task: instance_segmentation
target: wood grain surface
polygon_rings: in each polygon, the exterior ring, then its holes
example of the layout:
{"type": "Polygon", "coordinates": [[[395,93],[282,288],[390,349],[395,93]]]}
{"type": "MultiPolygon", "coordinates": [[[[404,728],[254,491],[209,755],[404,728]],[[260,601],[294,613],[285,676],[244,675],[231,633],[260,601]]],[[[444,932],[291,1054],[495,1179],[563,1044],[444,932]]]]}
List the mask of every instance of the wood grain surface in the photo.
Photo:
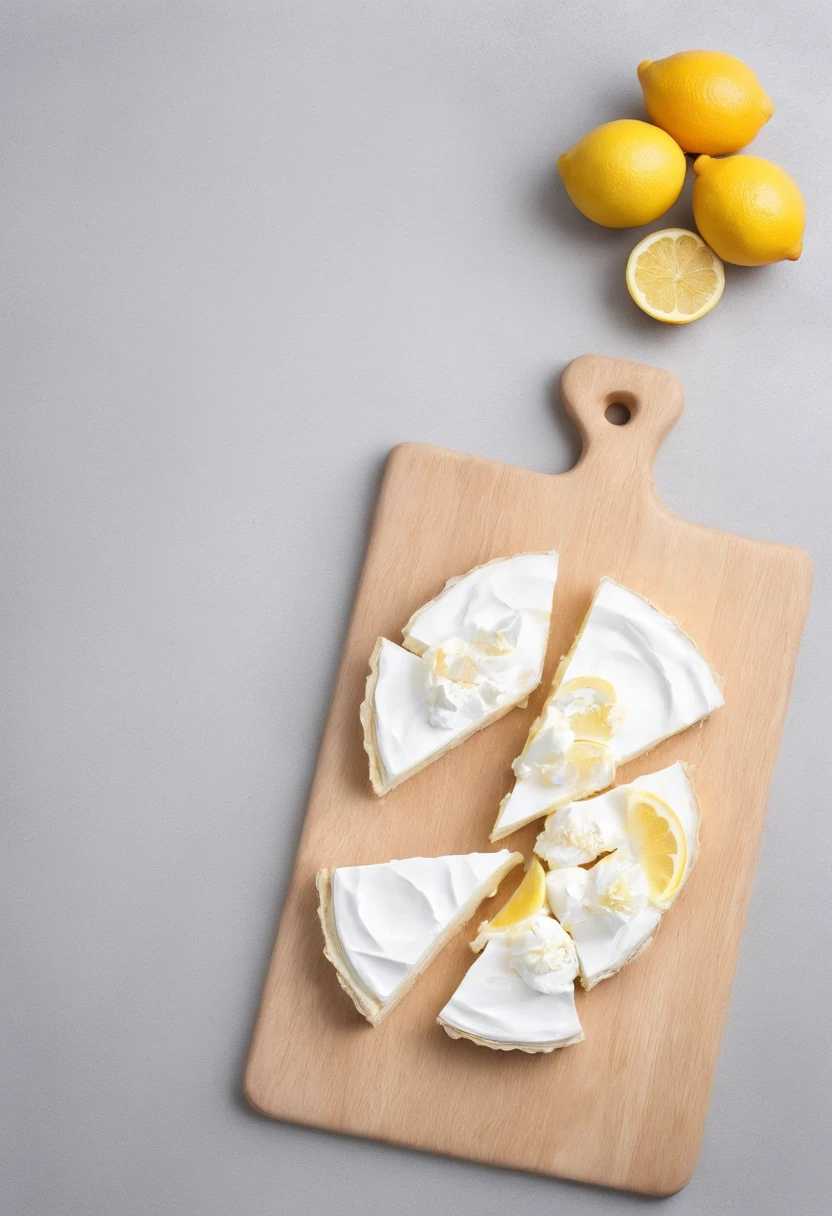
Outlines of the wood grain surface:
{"type": "MultiPolygon", "coordinates": [[[[584,451],[573,470],[550,476],[436,448],[405,443],[389,459],[315,775],[296,864],[265,986],[245,1078],[248,1100],[265,1115],[475,1160],[654,1194],[672,1194],[689,1180],[697,1159],[788,695],[811,588],[812,564],[802,550],[732,536],[678,519],[657,498],[652,479],[654,454],[682,411],[682,386],[665,370],[588,355],[568,365],[560,383],[564,403],[580,431],[584,451]],[[701,853],[691,878],[645,954],[612,979],[576,997],[586,1041],[548,1056],[493,1052],[446,1036],[434,1020],[472,960],[465,931],[452,942],[387,1021],[374,1030],[358,1015],[323,956],[314,881],[317,868],[486,849],[497,807],[512,781],[510,762],[519,753],[560,657],[568,648],[603,574],[643,594],[679,621],[724,679],[725,706],[709,719],[618,770],[620,783],[680,759],[690,762],[702,806],[701,853]],[[517,709],[379,801],[370,788],[358,714],[370,653],[379,634],[398,641],[411,612],[437,593],[447,579],[498,556],[554,548],[561,553],[545,679],[525,710],[517,709]],[[632,414],[626,425],[612,425],[605,414],[612,402],[625,404],[632,414]]],[[[532,824],[501,842],[528,854],[540,825],[532,824]]],[[[513,875],[482,915],[493,911],[518,881],[513,875]]]]}

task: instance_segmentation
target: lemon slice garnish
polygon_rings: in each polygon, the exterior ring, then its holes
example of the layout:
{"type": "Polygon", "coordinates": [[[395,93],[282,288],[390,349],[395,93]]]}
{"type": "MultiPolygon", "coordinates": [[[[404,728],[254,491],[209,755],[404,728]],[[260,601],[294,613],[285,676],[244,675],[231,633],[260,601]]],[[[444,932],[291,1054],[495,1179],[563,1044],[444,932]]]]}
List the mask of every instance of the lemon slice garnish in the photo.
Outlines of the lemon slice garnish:
{"type": "Polygon", "coordinates": [[[542,910],[546,902],[546,888],[545,873],[539,860],[534,857],[521,883],[503,907],[492,920],[481,925],[476,939],[472,944],[472,949],[478,951],[494,933],[509,929],[521,923],[542,910]]]}
{"type": "Polygon", "coordinates": [[[581,789],[590,784],[593,789],[603,788],[614,779],[615,766],[609,748],[602,743],[578,739],[564,752],[564,763],[570,764],[577,771],[578,781],[574,783],[574,788],[581,789]]]}
{"type": "Polygon", "coordinates": [[[557,693],[557,697],[585,689],[590,689],[600,694],[607,703],[615,703],[617,694],[614,686],[603,678],[592,676],[574,678],[559,686],[557,693]]]}
{"type": "Polygon", "coordinates": [[[673,324],[686,324],[703,316],[713,308],[721,297],[724,286],[724,269],[721,261],[698,234],[682,229],[667,229],[650,234],[634,248],[627,263],[626,280],[630,295],[643,311],[661,321],[673,324]]]}
{"type": "Polygon", "coordinates": [[[616,690],[612,684],[600,677],[575,677],[559,687],[556,698],[558,703],[569,695],[589,691],[596,694],[597,700],[578,709],[568,704],[563,709],[576,740],[604,742],[610,739],[613,733],[615,724],[611,717],[611,711],[617,700],[616,690]]]}
{"type": "Polygon", "coordinates": [[[641,791],[632,791],[628,796],[628,812],[627,831],[639,862],[647,875],[651,902],[658,906],[667,906],[680,886],[685,871],[687,859],[687,845],[683,828],[674,811],[663,801],[654,795],[641,791]]]}

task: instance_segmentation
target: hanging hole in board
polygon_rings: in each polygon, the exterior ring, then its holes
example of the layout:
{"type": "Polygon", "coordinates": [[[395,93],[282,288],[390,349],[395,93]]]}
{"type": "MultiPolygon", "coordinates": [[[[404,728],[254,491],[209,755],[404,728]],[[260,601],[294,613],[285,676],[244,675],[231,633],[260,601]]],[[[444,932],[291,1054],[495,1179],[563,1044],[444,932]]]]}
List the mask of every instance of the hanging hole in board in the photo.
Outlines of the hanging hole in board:
{"type": "Polygon", "coordinates": [[[632,412],[629,406],[621,401],[613,401],[606,407],[605,414],[607,421],[616,426],[622,426],[627,424],[630,420],[632,416],[632,412]]]}

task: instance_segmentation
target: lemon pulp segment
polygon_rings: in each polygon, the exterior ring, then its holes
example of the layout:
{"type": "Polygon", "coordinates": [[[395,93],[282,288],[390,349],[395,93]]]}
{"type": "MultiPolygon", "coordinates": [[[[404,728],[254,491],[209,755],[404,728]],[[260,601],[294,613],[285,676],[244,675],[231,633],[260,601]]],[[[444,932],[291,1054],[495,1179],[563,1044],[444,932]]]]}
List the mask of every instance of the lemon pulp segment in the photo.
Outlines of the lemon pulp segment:
{"type": "Polygon", "coordinates": [[[545,873],[539,860],[535,857],[530,864],[529,869],[515,892],[488,925],[488,929],[505,929],[518,924],[540,911],[545,904],[546,896],[545,873]]]}

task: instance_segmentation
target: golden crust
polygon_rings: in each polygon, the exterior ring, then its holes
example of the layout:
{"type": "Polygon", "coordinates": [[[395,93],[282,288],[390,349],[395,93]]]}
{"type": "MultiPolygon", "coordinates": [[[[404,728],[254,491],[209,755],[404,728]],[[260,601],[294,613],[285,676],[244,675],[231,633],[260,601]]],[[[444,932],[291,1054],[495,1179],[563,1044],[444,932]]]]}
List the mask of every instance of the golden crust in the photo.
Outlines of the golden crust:
{"type": "Polygon", "coordinates": [[[694,767],[686,761],[679,761],[689,785],[689,790],[696,815],[696,833],[693,848],[689,854],[686,870],[680,883],[666,908],[671,907],[684,887],[698,858],[700,846],[701,808],[696,790],[693,781],[693,775],[694,767]]]}
{"type": "Polygon", "coordinates": [[[583,1031],[570,1039],[550,1044],[536,1044],[506,1043],[485,1039],[451,1026],[440,1017],[435,1020],[453,1040],[466,1039],[478,1046],[484,1047],[499,1051],[505,1051],[518,1050],[528,1054],[550,1053],[561,1048],[571,1046],[583,1041],[585,1037],[583,1031]]]}
{"type": "Polygon", "coordinates": [[[325,942],[323,953],[335,968],[340,985],[348,994],[359,1012],[373,1025],[377,1025],[384,1015],[382,1005],[359,987],[342,954],[334,921],[332,905],[331,872],[327,869],[321,869],[316,876],[316,884],[319,895],[318,913],[325,942]]]}
{"type": "Polygon", "coordinates": [[[375,726],[375,694],[379,673],[379,661],[383,638],[378,638],[370,658],[370,671],[366,681],[365,698],[360,707],[359,714],[363,730],[363,745],[369,760],[369,774],[372,787],[377,796],[383,796],[394,785],[385,785],[380,757],[377,746],[375,726]]]}

